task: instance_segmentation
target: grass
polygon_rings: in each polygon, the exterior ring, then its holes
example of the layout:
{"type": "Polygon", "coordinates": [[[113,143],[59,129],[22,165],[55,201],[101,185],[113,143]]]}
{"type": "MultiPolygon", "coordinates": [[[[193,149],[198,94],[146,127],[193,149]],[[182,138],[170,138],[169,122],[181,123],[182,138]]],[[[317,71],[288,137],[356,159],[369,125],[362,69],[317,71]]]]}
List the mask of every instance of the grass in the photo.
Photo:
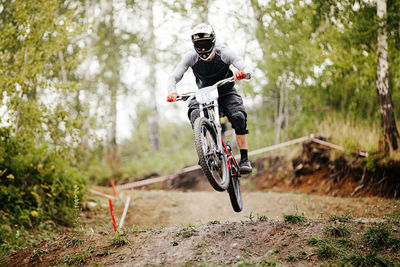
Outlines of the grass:
{"type": "Polygon", "coordinates": [[[132,226],[134,227],[124,228],[122,230],[124,234],[140,233],[143,232],[147,232],[148,230],[152,230],[148,227],[144,227],[132,226]]]}
{"type": "MultiPolygon", "coordinates": [[[[0,260],[7,256],[11,250],[18,250],[25,247],[36,247],[40,240],[52,238],[59,233],[51,227],[44,226],[33,229],[28,229],[28,230],[21,226],[13,228],[4,228],[7,226],[3,225],[0,228],[0,260]]],[[[42,224],[45,225],[45,223],[42,224]]]]}
{"type": "Polygon", "coordinates": [[[85,264],[87,260],[90,256],[87,252],[81,252],[71,256],[67,256],[62,259],[61,259],[60,263],[66,264],[69,265],[76,265],[85,264]]]}
{"type": "Polygon", "coordinates": [[[33,259],[37,257],[39,257],[43,255],[44,254],[48,254],[48,251],[45,251],[39,248],[38,249],[34,249],[31,254],[30,258],[33,259]]]}
{"type": "Polygon", "coordinates": [[[346,222],[350,221],[353,217],[354,216],[350,213],[342,215],[334,215],[330,216],[329,220],[330,219],[332,221],[346,222]]]}
{"type": "Polygon", "coordinates": [[[268,217],[264,215],[258,215],[258,220],[261,221],[267,221],[268,219],[268,217]]]}
{"type": "Polygon", "coordinates": [[[330,224],[324,228],[325,236],[311,236],[307,241],[308,244],[313,246],[318,257],[330,266],[331,263],[335,266],[397,266],[394,260],[398,260],[398,256],[392,257],[399,254],[397,252],[399,248],[400,239],[397,235],[393,235],[393,229],[385,223],[381,223],[369,226],[363,231],[353,234],[354,238],[350,239],[351,232],[348,226],[342,222],[338,224],[330,224]]]}
{"type": "Polygon", "coordinates": [[[248,219],[252,225],[253,224],[255,223],[254,219],[255,217],[253,213],[254,212],[250,212],[249,216],[245,216],[245,218],[249,218],[248,219]]]}
{"type": "Polygon", "coordinates": [[[188,238],[194,235],[195,235],[196,231],[194,228],[190,227],[189,228],[185,228],[179,231],[178,231],[177,235],[179,235],[185,238],[188,238]]]}
{"type": "Polygon", "coordinates": [[[296,256],[292,255],[288,255],[286,258],[287,261],[292,262],[296,261],[297,260],[296,256]]]}
{"type": "Polygon", "coordinates": [[[290,223],[294,224],[303,223],[306,219],[304,215],[292,214],[284,214],[283,217],[284,221],[290,223]]]}
{"type": "Polygon", "coordinates": [[[75,247],[78,247],[84,243],[84,242],[83,238],[75,236],[73,236],[70,240],[69,244],[75,247]]]}
{"type": "Polygon", "coordinates": [[[358,266],[394,266],[394,263],[390,260],[385,257],[377,255],[376,253],[369,253],[366,255],[362,255],[364,254],[357,252],[359,253],[354,253],[349,255],[342,259],[342,263],[345,265],[358,266]]]}
{"type": "Polygon", "coordinates": [[[224,237],[231,233],[229,230],[224,230],[218,233],[220,234],[220,235],[224,237]]]}
{"type": "Polygon", "coordinates": [[[105,250],[104,250],[95,254],[97,256],[102,257],[110,255],[112,253],[107,249],[105,250]]]}
{"type": "Polygon", "coordinates": [[[342,115],[335,115],[331,115],[323,120],[319,121],[317,125],[317,132],[318,134],[331,137],[333,142],[346,148],[346,150],[351,151],[358,149],[369,151],[377,151],[379,142],[381,130],[379,124],[373,124],[349,117],[345,117],[342,115]]]}
{"type": "Polygon", "coordinates": [[[367,245],[369,247],[372,249],[378,250],[383,249],[389,245],[390,236],[391,234],[391,230],[386,224],[382,223],[379,224],[368,228],[364,233],[362,237],[362,239],[367,245]]]}
{"type": "Polygon", "coordinates": [[[128,239],[125,237],[119,234],[119,232],[117,232],[117,235],[115,237],[111,238],[111,245],[115,247],[116,248],[117,248],[129,243],[128,239]]]}
{"type": "Polygon", "coordinates": [[[347,225],[346,225],[342,223],[340,224],[332,224],[326,227],[325,229],[325,233],[330,236],[337,237],[345,237],[350,235],[350,231],[347,225]]]}
{"type": "Polygon", "coordinates": [[[316,250],[319,257],[319,258],[324,259],[330,259],[334,257],[338,254],[338,250],[332,245],[326,243],[326,242],[322,242],[318,244],[316,250]]]}
{"type": "Polygon", "coordinates": [[[354,246],[354,241],[352,239],[341,237],[342,238],[338,238],[335,240],[338,245],[344,248],[353,248],[354,246]]]}

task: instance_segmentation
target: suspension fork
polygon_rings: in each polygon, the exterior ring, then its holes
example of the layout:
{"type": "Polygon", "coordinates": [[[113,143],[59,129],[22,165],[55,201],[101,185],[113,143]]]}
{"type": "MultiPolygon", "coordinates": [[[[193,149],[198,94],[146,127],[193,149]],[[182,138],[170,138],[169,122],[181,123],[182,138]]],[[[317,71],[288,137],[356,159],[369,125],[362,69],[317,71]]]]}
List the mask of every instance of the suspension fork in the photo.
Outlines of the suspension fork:
{"type": "MultiPolygon", "coordinates": [[[[222,133],[222,128],[220,124],[220,118],[219,114],[218,103],[215,101],[212,108],[212,113],[213,111],[212,117],[214,118],[209,118],[210,122],[211,121],[215,128],[215,130],[217,134],[217,147],[219,152],[226,155],[226,147],[224,143],[223,144],[222,133]]],[[[199,106],[200,112],[200,117],[205,117],[204,109],[206,108],[204,104],[200,104],[199,106]]]]}
{"type": "Polygon", "coordinates": [[[213,108],[214,124],[216,128],[217,134],[218,144],[218,148],[226,157],[226,147],[223,141],[222,134],[222,128],[220,123],[220,119],[218,105],[219,104],[215,103],[213,108]]]}

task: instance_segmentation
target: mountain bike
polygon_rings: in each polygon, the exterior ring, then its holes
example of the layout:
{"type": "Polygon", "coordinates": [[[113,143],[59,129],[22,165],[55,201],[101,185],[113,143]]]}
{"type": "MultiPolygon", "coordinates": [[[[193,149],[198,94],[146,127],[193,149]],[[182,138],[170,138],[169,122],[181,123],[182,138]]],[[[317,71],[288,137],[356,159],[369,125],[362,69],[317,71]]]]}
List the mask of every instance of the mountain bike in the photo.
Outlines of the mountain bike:
{"type": "MultiPolygon", "coordinates": [[[[202,88],[194,92],[190,92],[177,96],[177,100],[186,101],[195,98],[199,105],[200,115],[195,121],[193,126],[194,138],[194,142],[199,159],[199,163],[204,173],[212,187],[218,191],[222,191],[227,190],[229,194],[230,200],[234,211],[240,212],[243,206],[240,185],[240,176],[239,166],[233,154],[230,146],[224,143],[220,121],[220,113],[218,105],[218,87],[230,82],[234,82],[234,78],[230,77],[217,82],[213,85],[202,88]]],[[[250,79],[250,74],[246,74],[245,79],[250,79]]]]}

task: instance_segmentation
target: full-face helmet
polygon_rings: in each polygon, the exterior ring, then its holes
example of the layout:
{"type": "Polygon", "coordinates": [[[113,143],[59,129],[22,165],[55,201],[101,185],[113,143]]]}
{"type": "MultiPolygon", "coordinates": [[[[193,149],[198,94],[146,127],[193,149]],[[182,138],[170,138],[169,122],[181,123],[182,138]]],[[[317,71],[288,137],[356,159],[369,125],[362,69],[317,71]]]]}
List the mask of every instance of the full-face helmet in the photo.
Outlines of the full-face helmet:
{"type": "Polygon", "coordinates": [[[215,37],[215,33],[211,25],[204,23],[202,23],[196,26],[195,26],[192,32],[191,38],[194,46],[194,48],[201,59],[205,61],[208,61],[212,59],[215,53],[215,43],[216,39],[215,37]]]}

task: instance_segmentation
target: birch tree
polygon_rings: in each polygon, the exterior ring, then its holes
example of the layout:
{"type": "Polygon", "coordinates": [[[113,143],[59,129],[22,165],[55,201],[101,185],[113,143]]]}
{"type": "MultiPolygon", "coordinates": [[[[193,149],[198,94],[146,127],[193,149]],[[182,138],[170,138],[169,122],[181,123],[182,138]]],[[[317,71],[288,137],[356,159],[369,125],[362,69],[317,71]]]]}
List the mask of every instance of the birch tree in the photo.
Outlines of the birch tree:
{"type": "Polygon", "coordinates": [[[379,22],[379,27],[377,41],[377,58],[378,56],[376,86],[380,109],[381,121],[381,125],[383,132],[383,149],[386,154],[391,154],[399,148],[400,140],[393,109],[393,105],[392,98],[389,86],[389,69],[388,52],[387,31],[386,27],[387,23],[387,5],[386,0],[377,0],[377,15],[379,22]]]}
{"type": "Polygon", "coordinates": [[[149,71],[148,83],[149,87],[150,95],[149,104],[152,112],[149,118],[150,141],[152,146],[153,151],[157,151],[160,149],[159,132],[159,126],[158,117],[159,119],[157,100],[157,85],[156,81],[157,73],[157,52],[155,40],[154,17],[154,4],[153,0],[149,0],[147,8],[148,16],[148,35],[147,46],[148,44],[147,56],[150,70],[149,71]]]}
{"type": "Polygon", "coordinates": [[[388,155],[398,150],[400,140],[395,118],[395,113],[390,86],[400,86],[399,81],[395,77],[400,73],[397,67],[390,67],[391,62],[398,62],[399,57],[396,42],[399,43],[400,1],[379,0],[375,2],[363,1],[326,1],[318,0],[314,19],[320,22],[326,19],[330,22],[330,27],[336,29],[336,37],[338,41],[335,45],[337,49],[331,49],[331,58],[348,54],[352,60],[345,64],[337,60],[331,69],[340,74],[334,87],[339,88],[353,80],[346,92],[346,105],[353,105],[360,116],[370,120],[374,118],[375,110],[379,112],[382,131],[382,151],[388,155]],[[367,112],[365,103],[374,103],[372,112],[367,112]],[[371,89],[377,92],[377,99],[370,100],[371,89]],[[376,67],[374,72],[365,71],[372,66],[376,67]]]}

